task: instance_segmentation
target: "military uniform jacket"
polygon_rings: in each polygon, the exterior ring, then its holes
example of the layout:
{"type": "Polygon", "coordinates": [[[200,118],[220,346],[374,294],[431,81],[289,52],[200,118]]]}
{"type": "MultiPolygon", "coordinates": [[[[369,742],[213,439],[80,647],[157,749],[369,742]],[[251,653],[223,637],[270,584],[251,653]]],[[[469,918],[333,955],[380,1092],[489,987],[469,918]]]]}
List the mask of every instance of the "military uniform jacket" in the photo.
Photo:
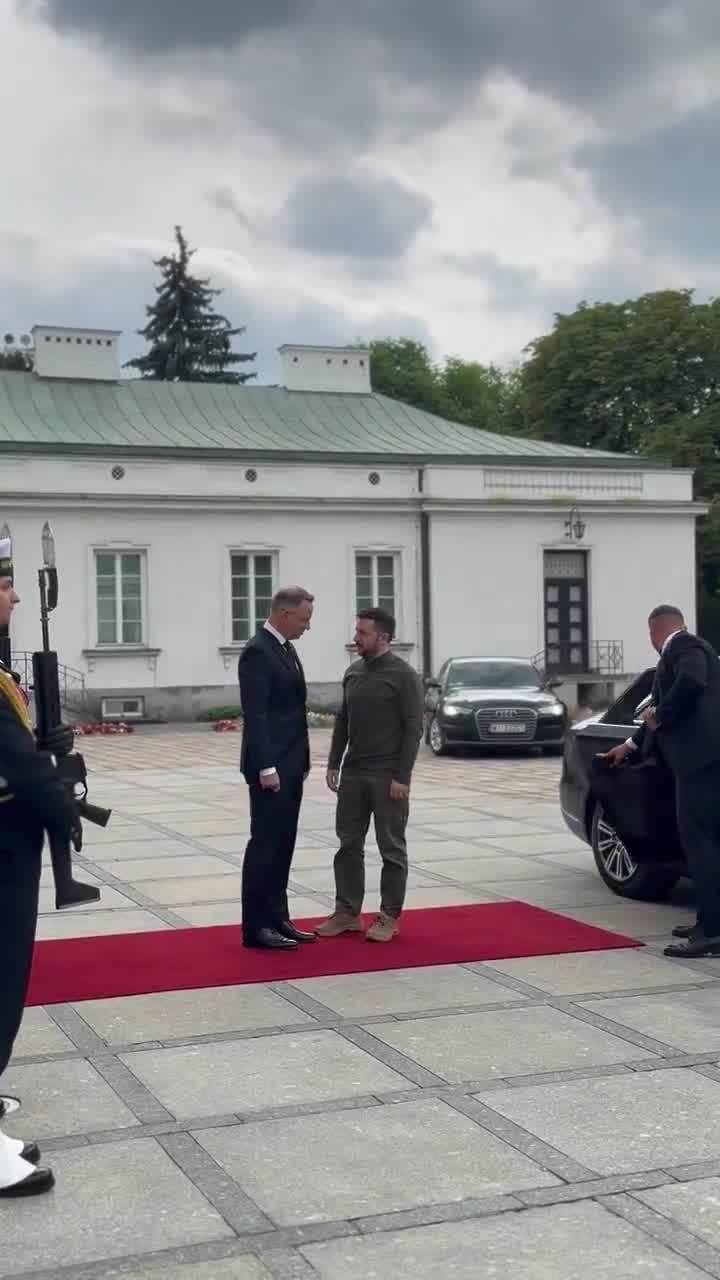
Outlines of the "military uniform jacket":
{"type": "Polygon", "coordinates": [[[74,817],[74,808],[50,755],[37,749],[28,712],[23,697],[10,672],[0,662],[0,850],[22,848],[41,840],[43,830],[69,832],[74,817]]]}

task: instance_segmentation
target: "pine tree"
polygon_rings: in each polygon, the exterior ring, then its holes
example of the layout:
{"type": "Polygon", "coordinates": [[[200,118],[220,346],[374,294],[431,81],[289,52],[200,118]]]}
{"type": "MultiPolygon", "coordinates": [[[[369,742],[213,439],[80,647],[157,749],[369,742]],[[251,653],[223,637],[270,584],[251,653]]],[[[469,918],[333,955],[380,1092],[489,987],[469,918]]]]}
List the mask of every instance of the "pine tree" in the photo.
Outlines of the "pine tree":
{"type": "Polygon", "coordinates": [[[209,287],[209,281],[192,275],[188,269],[195,250],[190,249],[180,227],[175,227],[177,251],[154,262],[161,272],[161,283],[155,287],[156,303],[146,307],[148,322],[140,334],[151,346],[147,353],[128,362],[126,367],[138,369],[143,378],[163,381],[206,382],[241,384],[256,376],[255,372],[241,373],[230,369],[233,365],[253,361],[257,355],[232,352],[232,339],[242,334],[245,328],[232,328],[228,320],[213,311],[213,299],[223,291],[209,287]]]}

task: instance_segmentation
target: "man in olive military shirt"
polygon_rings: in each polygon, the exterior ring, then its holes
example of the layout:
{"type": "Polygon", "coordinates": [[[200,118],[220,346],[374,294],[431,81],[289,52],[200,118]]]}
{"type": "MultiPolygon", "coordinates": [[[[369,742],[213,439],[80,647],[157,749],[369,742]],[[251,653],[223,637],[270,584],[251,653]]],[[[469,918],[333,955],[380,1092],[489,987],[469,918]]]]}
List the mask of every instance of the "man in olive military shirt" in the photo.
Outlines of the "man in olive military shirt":
{"type": "Polygon", "coordinates": [[[399,932],[398,920],[404,903],[408,870],[406,837],[411,776],[422,734],[423,700],[419,678],[412,668],[390,649],[395,630],[395,619],[383,609],[373,608],[358,613],[354,640],[360,656],[344,674],[342,707],[337,715],[328,762],[327,784],[337,795],[336,831],[340,845],[334,861],[336,900],[335,913],[315,930],[321,938],[361,930],[360,915],[365,891],[364,842],[372,817],[382,862],[381,883],[381,911],[366,934],[367,941],[388,942],[399,932]]]}

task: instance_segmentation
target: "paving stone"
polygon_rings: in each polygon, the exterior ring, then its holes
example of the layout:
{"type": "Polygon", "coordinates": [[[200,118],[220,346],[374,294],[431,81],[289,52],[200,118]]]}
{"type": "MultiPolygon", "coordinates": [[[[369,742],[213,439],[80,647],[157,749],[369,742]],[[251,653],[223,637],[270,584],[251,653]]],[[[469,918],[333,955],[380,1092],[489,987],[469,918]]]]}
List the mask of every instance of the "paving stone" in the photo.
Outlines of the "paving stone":
{"type": "MultiPolygon", "coordinates": [[[[79,876],[89,882],[98,883],[101,888],[101,901],[89,904],[83,904],[82,909],[68,908],[63,910],[62,915],[67,918],[88,912],[98,912],[122,909],[132,909],[133,905],[132,900],[115,889],[103,887],[99,880],[78,869],[79,876]]],[[[55,890],[49,886],[40,889],[39,902],[39,910],[42,914],[47,913],[54,916],[56,911],[55,904],[55,890]]]]}
{"type": "Polygon", "coordinates": [[[432,806],[428,811],[427,827],[438,828],[454,839],[464,838],[479,841],[516,837],[520,839],[530,835],[546,835],[547,833],[521,821],[508,818],[492,818],[480,816],[468,816],[460,822],[450,822],[445,824],[433,814],[432,806]]]}
{"type": "Polygon", "coordinates": [[[133,997],[87,1001],[76,1006],[78,1013],[102,1039],[109,1043],[125,1043],[164,1040],[293,1024],[312,1023],[312,1019],[262,984],[245,984],[212,989],[200,989],[141,995],[133,997]]]}
{"type": "Polygon", "coordinates": [[[20,1031],[15,1043],[13,1054],[15,1058],[63,1052],[73,1052],[75,1047],[72,1042],[50,1017],[46,1011],[39,1007],[33,1007],[25,1010],[20,1031]]]}
{"type": "MultiPolygon", "coordinates": [[[[217,925],[240,924],[241,916],[241,907],[238,897],[234,901],[187,906],[181,905],[173,908],[173,912],[189,924],[199,927],[217,925]]],[[[310,898],[289,894],[290,915],[293,920],[323,917],[326,913],[326,906],[310,898]]]]}
{"type": "MultiPolygon", "coordinates": [[[[163,825],[179,834],[200,838],[206,837],[211,838],[216,837],[233,838],[239,843],[248,829],[248,824],[244,815],[218,814],[214,814],[204,817],[191,817],[175,819],[165,821],[163,825]]],[[[204,844],[210,841],[203,839],[204,844]]]]}
{"type": "MultiPolygon", "coordinates": [[[[574,906],[586,906],[606,903],[610,892],[597,876],[584,876],[576,872],[570,876],[563,874],[560,868],[561,875],[556,878],[521,879],[494,881],[487,886],[493,893],[505,899],[519,900],[551,910],[574,906]]],[[[515,867],[511,873],[515,875],[515,867]]]]}
{"type": "Polygon", "coordinates": [[[264,1038],[134,1053],[122,1056],[128,1066],[174,1116],[201,1117],[361,1096],[410,1088],[408,1080],[330,1030],[274,1036],[271,1042],[264,1038]]]}
{"type": "Polygon", "coordinates": [[[98,863],[107,873],[131,884],[153,881],[166,878],[219,876],[225,874],[233,876],[237,879],[238,869],[221,859],[210,854],[199,854],[187,845],[182,856],[147,857],[131,860],[115,860],[98,863]]]}
{"type": "Polygon", "coordinates": [[[635,1192],[635,1196],[650,1207],[720,1250],[720,1178],[711,1178],[697,1181],[660,1187],[649,1191],[635,1192]]]}
{"type": "Polygon", "coordinates": [[[411,1208],[424,1204],[460,1200],[470,1196],[490,1196],[517,1189],[557,1185],[557,1180],[524,1156],[442,1102],[426,1099],[393,1105],[288,1119],[198,1132],[195,1137],[273,1220],[284,1226],[334,1220],[411,1208]],[[303,1168],[310,1176],[297,1176],[303,1168]]]}
{"type": "Polygon", "coordinates": [[[167,930],[172,927],[151,912],[140,909],[126,911],[110,910],[85,914],[76,911],[69,914],[65,911],[40,917],[38,921],[37,939],[41,940],[95,936],[167,930]]]}
{"type": "Polygon", "coordinates": [[[422,872],[433,869],[438,873],[457,880],[485,884],[494,890],[494,882],[503,881],[549,880],[552,876],[562,880],[567,877],[562,868],[552,869],[535,859],[511,855],[499,855],[496,850],[490,850],[486,848],[461,859],[442,860],[442,871],[439,864],[433,868],[430,862],[417,862],[417,869],[422,872]]]}
{"type": "Polygon", "coordinates": [[[8,1093],[19,1095],[23,1100],[23,1110],[8,1119],[4,1126],[10,1134],[35,1139],[117,1129],[137,1125],[137,1118],[91,1065],[83,1060],[66,1060],[40,1064],[12,1065],[3,1076],[3,1087],[8,1093]]]}
{"type": "MultiPolygon", "coordinates": [[[[491,896],[478,887],[466,886],[409,884],[404,904],[406,909],[412,909],[458,905],[482,904],[497,901],[495,896],[491,896]]],[[[367,912],[375,912],[380,909],[381,901],[379,888],[366,894],[363,910],[367,912]]],[[[438,863],[438,871],[443,864],[438,863]]]]}
{"type": "Polygon", "coordinates": [[[457,965],[445,965],[392,970],[375,973],[362,973],[297,980],[292,985],[341,1016],[347,1018],[360,1018],[383,1013],[403,1013],[456,1006],[498,1003],[524,999],[514,992],[457,965]]]}
{"type": "MultiPolygon", "coordinates": [[[[106,870],[112,870],[108,864],[115,862],[133,862],[184,857],[189,854],[197,853],[193,846],[176,840],[163,837],[147,840],[124,840],[91,847],[84,845],[82,854],[106,870]]],[[[122,875],[122,871],[112,873],[122,875]]]]}
{"type": "MultiPolygon", "coordinates": [[[[489,970],[518,979],[552,995],[568,995],[576,993],[621,991],[662,986],[686,985],[697,980],[678,964],[633,949],[602,952],[590,952],[493,961],[488,963],[489,970]]],[[[593,1008],[607,1016],[613,1016],[607,1011],[615,1002],[604,1001],[593,1008]]],[[[684,1000],[684,995],[677,998],[684,1000]]]]}
{"type": "Polygon", "coordinates": [[[191,905],[214,901],[240,900],[240,870],[225,864],[227,874],[208,876],[194,876],[142,881],[142,892],[160,905],[186,904],[191,905]]]}
{"type": "Polygon", "coordinates": [[[609,892],[601,905],[579,907],[569,906],[563,911],[567,916],[585,923],[636,938],[655,936],[669,936],[673,927],[694,923],[695,911],[681,906],[655,903],[623,902],[609,892]]]}
{"type": "MultiPolygon", "coordinates": [[[[37,1269],[48,1271],[105,1259],[232,1238],[232,1230],[153,1140],[143,1139],[53,1153],[52,1162],[57,1182],[52,1194],[42,1198],[41,1207],[32,1199],[0,1202],[0,1276],[10,1276],[37,1269]]],[[[185,1280],[178,1268],[173,1279],[185,1280]]]]}
{"type": "Polygon", "coordinates": [[[370,1026],[371,1034],[403,1053],[427,1069],[453,1083],[496,1076],[500,1078],[560,1070],[610,1065],[650,1057],[647,1051],[551,1008],[518,1009],[449,1015],[427,1019],[419,1018],[399,1023],[381,1023],[370,1026]]]}
{"type": "Polygon", "coordinates": [[[599,1079],[524,1087],[478,1094],[485,1104],[599,1174],[608,1175],[666,1168],[717,1158],[720,1142],[720,1084],[689,1070],[664,1069],[599,1079]]]}
{"type": "MultiPolygon", "coordinates": [[[[498,849],[503,849],[512,854],[554,854],[566,852],[576,852],[578,848],[578,840],[566,830],[564,834],[559,833],[535,834],[529,832],[508,837],[496,837],[492,842],[498,849]]],[[[588,849],[588,856],[591,861],[591,855],[588,849]]]]}
{"type": "Polygon", "coordinates": [[[179,1263],[174,1261],[166,1266],[153,1266],[152,1268],[123,1272],[121,1280],[274,1280],[272,1273],[253,1255],[241,1255],[241,1256],[202,1262],[179,1263]]]}
{"type": "MultiPolygon", "coordinates": [[[[584,1003],[584,1007],[616,1022],[667,1044],[681,1052],[694,1053],[720,1050],[720,985],[707,988],[666,994],[654,994],[584,1003]]],[[[687,983],[696,977],[678,966],[687,983]]]]}
{"type": "Polygon", "coordinates": [[[631,1224],[622,1221],[597,1204],[588,1203],[529,1210],[521,1214],[505,1213],[496,1218],[429,1226],[303,1246],[301,1251],[324,1280],[384,1280],[388,1277],[411,1277],[415,1280],[436,1280],[439,1276],[462,1280],[576,1280],[638,1280],[637,1276],[697,1280],[706,1274],[631,1224]]]}

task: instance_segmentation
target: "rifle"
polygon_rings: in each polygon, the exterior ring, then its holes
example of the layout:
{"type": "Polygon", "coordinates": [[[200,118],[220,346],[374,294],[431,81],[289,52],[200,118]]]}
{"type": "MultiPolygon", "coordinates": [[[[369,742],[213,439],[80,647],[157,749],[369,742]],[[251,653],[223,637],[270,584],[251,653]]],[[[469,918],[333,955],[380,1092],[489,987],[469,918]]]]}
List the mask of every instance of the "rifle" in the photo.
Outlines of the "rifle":
{"type": "MultiPolygon", "coordinates": [[[[58,580],[54,560],[54,540],[47,522],[43,530],[43,551],[44,565],[38,574],[40,593],[43,650],[32,654],[34,695],[36,716],[36,734],[40,742],[53,729],[62,724],[59,675],[57,653],[50,649],[49,632],[49,614],[56,607],[58,598],[58,580]]],[[[73,879],[71,838],[49,833],[49,845],[56,891],[56,909],[60,909],[100,900],[99,888],[73,879]]],[[[56,755],[57,769],[61,779],[74,801],[80,819],[106,828],[112,811],[87,802],[87,771],[84,759],[79,753],[72,751],[63,755],[56,755]]],[[[77,853],[82,846],[82,829],[80,823],[78,834],[72,842],[77,853]]]]}

